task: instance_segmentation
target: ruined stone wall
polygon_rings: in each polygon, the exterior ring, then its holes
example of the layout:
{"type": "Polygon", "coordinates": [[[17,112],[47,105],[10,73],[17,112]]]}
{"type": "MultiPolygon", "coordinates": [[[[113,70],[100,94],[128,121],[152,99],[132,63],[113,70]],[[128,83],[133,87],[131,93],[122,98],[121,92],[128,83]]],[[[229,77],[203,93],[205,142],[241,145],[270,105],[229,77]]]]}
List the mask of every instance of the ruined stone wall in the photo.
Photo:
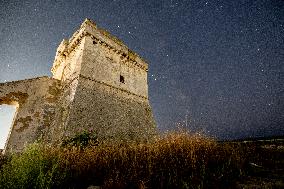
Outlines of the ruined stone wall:
{"type": "Polygon", "coordinates": [[[56,103],[60,92],[60,84],[58,80],[46,77],[39,78],[29,79],[26,80],[10,82],[0,84],[0,104],[17,105],[17,111],[14,120],[13,124],[11,127],[10,134],[6,143],[5,151],[21,151],[26,144],[33,142],[37,139],[42,138],[47,141],[51,136],[48,135],[49,125],[53,120],[54,116],[56,103]]]}

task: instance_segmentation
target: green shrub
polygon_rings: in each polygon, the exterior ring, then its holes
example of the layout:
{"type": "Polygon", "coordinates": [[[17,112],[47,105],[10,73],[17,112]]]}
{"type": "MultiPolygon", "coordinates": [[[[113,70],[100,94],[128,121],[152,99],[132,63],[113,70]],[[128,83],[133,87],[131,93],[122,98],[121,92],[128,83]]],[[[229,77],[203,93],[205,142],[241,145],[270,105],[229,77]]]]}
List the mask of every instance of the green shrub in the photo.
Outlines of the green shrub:
{"type": "Polygon", "coordinates": [[[0,188],[50,188],[57,183],[54,182],[60,181],[61,173],[59,173],[58,160],[57,152],[52,149],[52,148],[44,146],[40,144],[31,145],[20,154],[16,154],[12,155],[11,159],[2,167],[0,174],[0,188]]]}
{"type": "Polygon", "coordinates": [[[2,152],[0,152],[0,171],[2,167],[2,166],[8,162],[9,161],[8,157],[2,154],[2,152]]]}

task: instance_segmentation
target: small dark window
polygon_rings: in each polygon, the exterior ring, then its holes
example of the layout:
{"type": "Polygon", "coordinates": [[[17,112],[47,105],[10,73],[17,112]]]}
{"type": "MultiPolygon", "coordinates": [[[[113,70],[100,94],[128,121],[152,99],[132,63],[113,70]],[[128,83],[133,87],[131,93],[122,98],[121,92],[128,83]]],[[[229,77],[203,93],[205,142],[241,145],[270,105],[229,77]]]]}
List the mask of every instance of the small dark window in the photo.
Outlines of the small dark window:
{"type": "Polygon", "coordinates": [[[95,41],[93,41],[93,44],[96,45],[98,43],[95,41]]]}
{"type": "Polygon", "coordinates": [[[125,83],[125,81],[124,76],[120,75],[120,81],[121,83],[125,83]]]}

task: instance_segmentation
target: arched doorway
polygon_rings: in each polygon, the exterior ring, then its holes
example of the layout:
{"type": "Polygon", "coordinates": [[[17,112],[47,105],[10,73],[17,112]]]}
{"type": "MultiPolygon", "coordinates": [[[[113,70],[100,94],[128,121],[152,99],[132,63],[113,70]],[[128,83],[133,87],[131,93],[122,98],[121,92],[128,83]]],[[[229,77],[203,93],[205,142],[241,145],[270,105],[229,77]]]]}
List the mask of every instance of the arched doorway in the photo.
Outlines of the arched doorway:
{"type": "Polygon", "coordinates": [[[4,149],[12,127],[14,119],[16,115],[18,105],[17,104],[9,105],[4,104],[0,105],[0,149],[4,149]]]}

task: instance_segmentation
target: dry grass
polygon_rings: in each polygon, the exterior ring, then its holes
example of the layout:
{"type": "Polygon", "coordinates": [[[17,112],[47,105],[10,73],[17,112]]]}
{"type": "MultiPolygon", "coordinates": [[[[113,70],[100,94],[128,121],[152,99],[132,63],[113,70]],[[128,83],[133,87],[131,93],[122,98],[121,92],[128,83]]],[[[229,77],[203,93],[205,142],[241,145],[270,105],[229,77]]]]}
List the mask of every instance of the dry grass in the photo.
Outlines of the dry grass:
{"type": "Polygon", "coordinates": [[[182,133],[171,133],[159,138],[154,141],[147,143],[124,142],[108,144],[101,144],[84,148],[73,147],[67,148],[54,148],[40,145],[25,152],[22,155],[13,157],[11,162],[4,166],[0,175],[0,187],[8,183],[30,184],[27,187],[39,188],[46,184],[45,188],[86,188],[91,185],[98,185],[104,188],[212,188],[225,188],[234,184],[234,180],[241,175],[245,158],[241,157],[239,149],[235,146],[223,144],[221,145],[211,139],[197,135],[191,135],[184,132],[182,133]],[[29,182],[19,182],[20,177],[26,177],[29,182]],[[19,177],[15,176],[20,168],[23,172],[19,177]]]}
{"type": "Polygon", "coordinates": [[[150,143],[124,143],[108,145],[100,145],[96,147],[91,147],[80,151],[76,148],[70,149],[66,149],[61,155],[60,167],[63,167],[69,174],[66,184],[70,184],[79,188],[89,185],[101,185],[107,188],[126,188],[131,186],[135,188],[143,187],[152,188],[190,188],[221,187],[222,184],[228,184],[233,180],[222,182],[227,179],[237,178],[242,162],[237,151],[229,146],[220,146],[213,140],[197,135],[190,135],[187,133],[171,133],[150,143]]]}

